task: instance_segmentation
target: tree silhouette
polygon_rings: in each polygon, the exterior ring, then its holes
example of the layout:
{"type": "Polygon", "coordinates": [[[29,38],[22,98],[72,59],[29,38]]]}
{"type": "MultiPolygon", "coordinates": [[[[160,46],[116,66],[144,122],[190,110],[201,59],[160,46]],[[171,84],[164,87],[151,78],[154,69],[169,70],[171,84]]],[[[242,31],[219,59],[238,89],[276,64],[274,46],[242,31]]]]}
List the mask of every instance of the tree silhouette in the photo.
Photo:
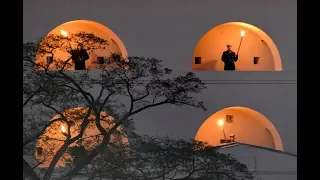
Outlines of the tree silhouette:
{"type": "Polygon", "coordinates": [[[131,142],[128,146],[119,145],[113,146],[106,151],[100,158],[91,162],[91,167],[85,169],[85,176],[89,179],[98,179],[137,180],[145,179],[152,180],[162,179],[179,180],[197,179],[200,180],[250,180],[254,179],[252,173],[248,171],[246,165],[242,164],[230,155],[223,154],[218,152],[216,147],[213,147],[201,142],[195,141],[188,141],[183,139],[175,140],[169,137],[135,136],[131,138],[131,142]]]}
{"type": "MultiPolygon", "coordinates": [[[[161,65],[161,60],[155,58],[133,57],[123,57],[119,54],[113,54],[107,59],[105,64],[99,65],[99,71],[70,71],[71,65],[69,52],[73,44],[81,42],[87,50],[100,50],[108,47],[108,42],[96,36],[92,33],[79,32],[68,36],[50,34],[38,43],[31,42],[23,44],[24,78],[23,88],[24,96],[24,147],[24,174],[35,179],[40,179],[39,175],[35,171],[35,167],[46,161],[50,162],[41,179],[47,180],[51,178],[59,161],[66,157],[72,147],[79,141],[86,137],[86,130],[91,128],[98,133],[99,139],[91,138],[90,142],[96,145],[85,147],[86,152],[81,161],[75,163],[67,173],[63,174],[62,180],[71,179],[94,160],[100,157],[113,141],[112,137],[120,133],[127,134],[134,131],[133,116],[148,109],[166,105],[187,106],[207,110],[203,103],[192,97],[206,88],[204,83],[191,72],[178,76],[171,75],[171,69],[165,68],[161,65]],[[42,152],[51,152],[47,159],[42,159],[41,163],[37,158],[29,159],[34,155],[32,150],[36,149],[36,143],[40,141],[55,142],[46,146],[56,149],[42,152]],[[65,132],[61,133],[57,125],[65,125],[65,132]],[[48,56],[52,57],[50,64],[42,59],[48,56]],[[71,112],[67,110],[81,106],[81,110],[71,112]],[[45,135],[49,133],[56,134],[53,138],[45,135]],[[61,57],[61,51],[65,56],[61,57]]],[[[68,161],[73,161],[70,154],[68,161]]]]}

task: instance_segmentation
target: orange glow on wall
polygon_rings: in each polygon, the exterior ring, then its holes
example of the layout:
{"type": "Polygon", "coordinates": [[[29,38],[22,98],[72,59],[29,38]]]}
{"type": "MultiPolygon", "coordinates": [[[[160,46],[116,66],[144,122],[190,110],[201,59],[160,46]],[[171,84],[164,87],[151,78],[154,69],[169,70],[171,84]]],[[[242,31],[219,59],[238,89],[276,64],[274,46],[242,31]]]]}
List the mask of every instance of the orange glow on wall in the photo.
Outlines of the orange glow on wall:
{"type": "Polygon", "coordinates": [[[237,71],[282,71],[282,63],[280,55],[278,50],[275,44],[271,38],[264,32],[260,29],[252,25],[240,22],[231,22],[216,26],[210,30],[201,38],[196,46],[193,54],[192,63],[192,70],[208,70],[223,71],[224,64],[221,60],[222,52],[226,50],[226,44],[232,44],[232,50],[236,53],[240,44],[240,39],[243,38],[241,43],[241,47],[239,53],[239,60],[235,63],[237,71]],[[195,57],[201,57],[201,64],[195,64],[195,57]],[[258,64],[254,64],[253,61],[254,57],[259,57],[259,61],[258,64]]]}
{"type": "Polygon", "coordinates": [[[218,126],[223,127],[224,125],[224,120],[221,119],[217,121],[218,126]]]}
{"type": "Polygon", "coordinates": [[[62,133],[66,133],[66,129],[65,126],[61,125],[61,131],[62,133]]]}
{"type": "Polygon", "coordinates": [[[61,34],[65,37],[68,37],[68,33],[66,31],[62,30],[60,30],[61,34]]]}
{"type": "MultiPolygon", "coordinates": [[[[87,113],[88,109],[86,108],[74,108],[64,112],[63,114],[72,124],[69,131],[69,127],[66,123],[59,121],[53,123],[48,127],[43,135],[39,139],[37,143],[37,149],[41,148],[41,155],[36,150],[35,156],[38,161],[43,161],[45,162],[39,166],[46,167],[50,164],[51,160],[55,154],[62,146],[64,141],[67,135],[71,135],[72,138],[78,135],[80,129],[80,125],[87,113]]],[[[81,141],[86,150],[90,150],[91,148],[95,147],[101,143],[104,137],[101,135],[94,122],[95,118],[92,114],[89,117],[90,123],[85,130],[81,141]]],[[[118,133],[111,136],[111,141],[115,143],[121,143],[123,144],[128,143],[128,140],[123,133],[119,127],[118,129],[118,133]]],[[[109,123],[114,119],[106,113],[101,111],[100,120],[101,118],[100,124],[106,129],[107,129],[113,126],[109,123]]],[[[70,154],[67,153],[61,158],[57,164],[57,166],[65,166],[66,160],[70,158],[70,154]]],[[[61,119],[61,116],[57,115],[50,120],[61,119]]],[[[69,146],[70,147],[77,146],[77,141],[69,146]]]]}
{"type": "Polygon", "coordinates": [[[245,36],[245,31],[241,30],[240,36],[243,37],[245,36]]]}
{"type": "MultiPolygon", "coordinates": [[[[120,53],[124,58],[128,57],[127,50],[123,43],[120,39],[112,30],[105,26],[99,23],[93,21],[85,20],[76,20],[74,21],[67,22],[58,26],[48,33],[47,35],[52,34],[61,35],[67,38],[71,34],[82,32],[92,33],[99,37],[104,39],[108,41],[108,46],[102,50],[88,51],[90,59],[86,61],[86,65],[87,69],[92,70],[100,69],[99,68],[97,57],[107,57],[111,55],[111,53],[120,53]]],[[[55,53],[55,59],[66,60],[71,56],[67,53],[62,51],[57,50],[55,53]]],[[[45,63],[45,65],[47,61],[46,56],[42,57],[38,56],[36,59],[36,63],[45,63]]],[[[77,47],[77,44],[74,42],[70,42],[70,45],[73,49],[77,47]]],[[[51,69],[55,69],[54,63],[48,67],[51,69]]],[[[69,70],[73,70],[75,68],[70,66],[69,70]]]]}
{"type": "Polygon", "coordinates": [[[215,113],[206,120],[199,128],[195,137],[195,140],[207,142],[210,146],[211,145],[215,146],[220,145],[220,140],[225,138],[224,134],[228,137],[235,135],[235,141],[269,148],[283,151],[283,147],[281,139],[279,134],[273,124],[264,116],[258,112],[249,108],[243,107],[230,107],[221,110],[215,113]],[[225,121],[226,115],[233,115],[233,121],[229,123],[225,121]],[[222,127],[224,132],[222,133],[222,127]]]}

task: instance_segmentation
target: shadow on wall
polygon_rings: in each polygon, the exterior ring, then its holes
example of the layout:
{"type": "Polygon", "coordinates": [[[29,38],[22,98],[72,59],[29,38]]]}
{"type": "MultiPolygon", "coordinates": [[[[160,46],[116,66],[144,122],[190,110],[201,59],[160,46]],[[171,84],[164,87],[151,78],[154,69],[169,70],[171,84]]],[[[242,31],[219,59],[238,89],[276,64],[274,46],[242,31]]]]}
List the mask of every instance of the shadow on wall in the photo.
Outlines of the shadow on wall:
{"type": "Polygon", "coordinates": [[[240,142],[283,151],[283,147],[281,139],[279,134],[273,124],[264,116],[258,112],[252,109],[244,107],[240,107],[236,106],[223,109],[215,113],[206,120],[199,128],[195,137],[196,140],[207,142],[211,145],[217,146],[221,144],[221,140],[230,139],[230,136],[234,135],[235,141],[240,142]]]}
{"type": "Polygon", "coordinates": [[[280,55],[276,46],[270,37],[264,32],[260,29],[252,25],[240,22],[232,22],[219,25],[213,28],[204,35],[199,41],[194,51],[192,61],[192,70],[210,70],[223,71],[224,64],[221,60],[221,58],[223,51],[226,51],[226,44],[232,44],[232,49],[236,54],[240,44],[241,36],[241,32],[244,32],[244,34],[239,51],[239,60],[235,63],[237,71],[282,71],[282,64],[281,60],[280,55]],[[259,57],[259,62],[255,64],[254,61],[254,57],[259,57]],[[201,63],[195,61],[196,57],[201,57],[201,63]],[[216,61],[218,62],[211,62],[216,61]]]}
{"type": "MultiPolygon", "coordinates": [[[[73,21],[67,22],[58,26],[48,33],[47,35],[52,34],[61,35],[62,31],[68,34],[73,34],[77,33],[82,32],[92,33],[108,42],[106,49],[100,50],[90,51],[88,52],[90,59],[86,61],[86,65],[87,69],[92,70],[99,69],[98,61],[98,57],[109,57],[113,53],[120,53],[123,57],[127,57],[128,55],[126,48],[123,43],[120,39],[112,30],[105,26],[99,23],[93,21],[85,20],[77,20],[73,21]]],[[[57,50],[55,53],[55,58],[58,58],[62,60],[66,60],[70,57],[69,53],[57,50]]],[[[42,62],[47,62],[46,56],[42,57],[37,57],[36,61],[37,63],[42,62]]],[[[75,43],[71,43],[72,49],[75,49],[78,45],[75,43]]],[[[49,66],[50,69],[55,69],[54,65],[51,66],[53,67],[49,66]]],[[[73,66],[68,70],[73,70],[74,68],[73,66]]]]}

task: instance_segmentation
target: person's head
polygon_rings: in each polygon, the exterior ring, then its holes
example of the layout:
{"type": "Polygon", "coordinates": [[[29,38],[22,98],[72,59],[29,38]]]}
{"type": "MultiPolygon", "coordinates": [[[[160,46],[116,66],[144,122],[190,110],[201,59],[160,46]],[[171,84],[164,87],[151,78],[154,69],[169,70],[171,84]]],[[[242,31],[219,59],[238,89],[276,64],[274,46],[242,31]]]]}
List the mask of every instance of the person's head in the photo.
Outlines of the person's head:
{"type": "Polygon", "coordinates": [[[232,46],[233,45],[229,44],[228,43],[227,48],[230,52],[232,50],[232,46]]]}
{"type": "Polygon", "coordinates": [[[84,48],[83,44],[79,43],[77,47],[78,51],[79,50],[85,49],[84,48]]]}
{"type": "Polygon", "coordinates": [[[83,142],[82,143],[82,139],[78,139],[80,140],[76,141],[76,145],[79,146],[81,146],[83,142]]]}

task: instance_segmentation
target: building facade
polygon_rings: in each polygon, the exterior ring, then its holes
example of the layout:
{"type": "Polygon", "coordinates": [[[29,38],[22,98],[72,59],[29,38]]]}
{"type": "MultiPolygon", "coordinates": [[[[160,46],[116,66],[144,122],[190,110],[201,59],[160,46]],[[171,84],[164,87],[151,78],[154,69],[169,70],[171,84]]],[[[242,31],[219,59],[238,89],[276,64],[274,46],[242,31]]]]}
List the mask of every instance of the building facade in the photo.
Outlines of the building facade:
{"type": "Polygon", "coordinates": [[[297,180],[297,156],[293,154],[288,153],[281,151],[274,150],[267,148],[263,148],[259,146],[255,146],[247,144],[241,143],[232,143],[221,146],[220,152],[234,155],[240,162],[247,165],[249,171],[253,172],[254,176],[258,179],[267,180],[297,180]]]}
{"type": "Polygon", "coordinates": [[[90,1],[81,0],[57,1],[29,0],[24,3],[24,42],[33,41],[50,33],[61,33],[61,30],[69,32],[84,31],[91,31],[108,40],[111,44],[107,51],[99,52],[91,56],[87,64],[90,69],[96,69],[90,62],[101,56],[107,56],[112,52],[119,52],[126,56],[134,56],[153,57],[163,60],[163,65],[172,69],[174,75],[182,74],[192,71],[206,83],[208,87],[204,92],[195,97],[204,101],[209,110],[205,112],[187,107],[181,108],[169,106],[164,106],[141,113],[135,116],[135,124],[138,133],[153,135],[171,135],[176,138],[192,138],[209,142],[214,145],[219,145],[224,135],[228,136],[234,133],[236,141],[295,154],[297,150],[297,89],[296,85],[297,65],[297,29],[297,6],[296,1],[288,0],[274,0],[262,1],[244,0],[240,1],[236,0],[223,1],[219,0],[181,0],[171,1],[167,0],[157,1],[137,0],[133,1],[127,0],[90,1]],[[227,43],[233,45],[233,51],[237,52],[241,42],[239,59],[236,63],[237,71],[224,72],[221,57],[227,43]],[[224,122],[223,127],[217,124],[221,118],[224,122]],[[259,62],[253,62],[258,58],[259,62]]]}

